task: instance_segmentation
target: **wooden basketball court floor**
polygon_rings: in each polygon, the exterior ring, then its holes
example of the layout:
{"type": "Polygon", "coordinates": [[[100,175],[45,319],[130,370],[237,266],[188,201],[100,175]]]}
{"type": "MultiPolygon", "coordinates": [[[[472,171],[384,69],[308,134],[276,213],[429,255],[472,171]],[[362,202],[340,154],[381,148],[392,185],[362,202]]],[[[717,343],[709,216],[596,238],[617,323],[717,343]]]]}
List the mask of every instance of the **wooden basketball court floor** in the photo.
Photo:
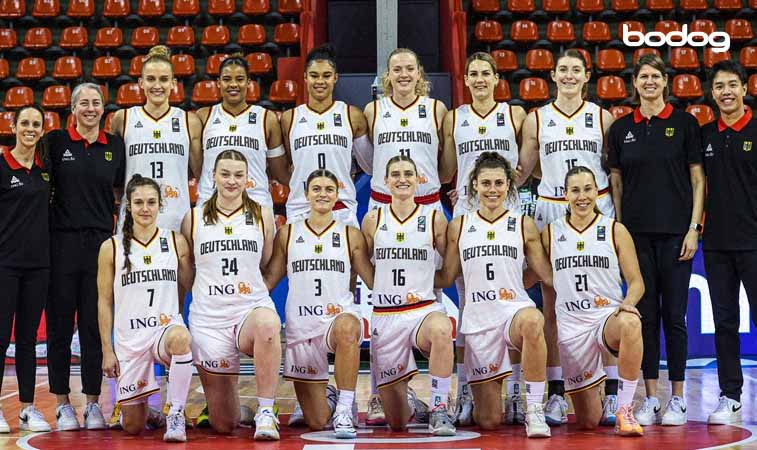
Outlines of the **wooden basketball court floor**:
{"type": "MultiPolygon", "coordinates": [[[[738,426],[708,426],[705,419],[718,403],[717,369],[689,369],[687,373],[686,394],[688,404],[689,424],[683,427],[647,427],[643,438],[622,438],[614,436],[612,428],[602,428],[592,432],[578,430],[572,424],[552,429],[553,438],[540,440],[526,438],[523,426],[503,426],[492,432],[486,432],[475,427],[459,429],[455,438],[434,438],[428,434],[425,426],[410,426],[407,433],[392,433],[385,429],[361,427],[355,441],[335,440],[329,432],[310,433],[306,428],[289,428],[284,425],[294,406],[293,384],[282,381],[279,387],[277,403],[281,406],[282,440],[277,442],[253,442],[251,428],[240,427],[232,436],[217,435],[206,429],[188,429],[189,442],[182,444],[167,444],[162,441],[163,430],[147,431],[136,437],[128,436],[119,431],[95,431],[32,433],[18,431],[19,402],[13,365],[6,369],[0,400],[4,414],[13,431],[7,435],[0,435],[0,450],[14,448],[46,450],[51,449],[79,450],[100,449],[202,449],[225,450],[245,449],[348,450],[371,449],[375,450],[446,449],[466,450],[483,449],[601,449],[629,450],[634,449],[661,449],[668,450],[710,448],[757,450],[757,367],[744,368],[743,423],[738,426]]],[[[39,367],[36,382],[36,405],[55,428],[55,397],[48,392],[47,368],[39,367]]],[[[241,403],[254,409],[256,405],[254,377],[240,376],[239,389],[241,403]]],[[[204,400],[199,378],[194,376],[187,408],[190,417],[195,417],[201,410],[204,400]]],[[[78,375],[71,375],[72,401],[80,418],[84,409],[85,397],[79,393],[81,387],[78,375]]],[[[367,374],[360,374],[358,393],[362,424],[370,388],[367,374]]],[[[112,381],[104,380],[101,401],[106,418],[111,415],[114,394],[112,381]]],[[[429,397],[428,374],[420,374],[411,383],[422,400],[429,397]]],[[[667,375],[664,370],[661,374],[660,396],[665,402],[670,396],[667,375]]],[[[150,399],[151,406],[161,407],[161,399],[157,394],[150,399]]],[[[643,390],[639,388],[636,400],[642,399],[643,390]]]]}

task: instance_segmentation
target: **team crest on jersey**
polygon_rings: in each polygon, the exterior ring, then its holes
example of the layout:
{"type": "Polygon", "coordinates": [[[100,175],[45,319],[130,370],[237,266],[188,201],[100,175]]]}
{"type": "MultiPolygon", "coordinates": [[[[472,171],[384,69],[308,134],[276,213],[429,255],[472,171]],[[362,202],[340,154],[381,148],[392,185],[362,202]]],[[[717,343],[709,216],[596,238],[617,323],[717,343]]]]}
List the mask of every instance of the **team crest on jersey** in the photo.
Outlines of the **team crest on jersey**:
{"type": "Polygon", "coordinates": [[[752,150],[752,141],[744,141],[743,146],[743,151],[748,152],[752,150]]]}
{"type": "Polygon", "coordinates": [[[547,125],[547,127],[552,127],[556,126],[556,122],[555,124],[554,120],[550,119],[550,120],[547,125]]]}
{"type": "Polygon", "coordinates": [[[160,242],[161,252],[164,253],[170,252],[169,251],[169,247],[167,238],[162,237],[160,238],[160,242]]]}
{"type": "Polygon", "coordinates": [[[144,255],[143,258],[143,263],[147,265],[150,265],[152,261],[151,260],[151,255],[144,255]]]}
{"type": "Polygon", "coordinates": [[[668,137],[673,137],[675,132],[675,128],[669,127],[665,129],[665,136],[668,137]]]}
{"type": "Polygon", "coordinates": [[[175,117],[173,118],[172,119],[172,131],[175,132],[179,132],[180,130],[180,123],[179,118],[175,117]]]}
{"type": "Polygon", "coordinates": [[[42,172],[41,175],[41,177],[44,181],[49,182],[49,174],[46,172],[42,172]]]}
{"type": "Polygon", "coordinates": [[[486,134],[486,126],[479,126],[478,131],[479,134],[482,135],[486,134]]]}
{"type": "Polygon", "coordinates": [[[572,126],[567,126],[565,131],[567,135],[569,135],[570,136],[574,134],[574,127],[572,126]]]}
{"type": "Polygon", "coordinates": [[[305,117],[302,117],[299,121],[299,123],[307,123],[307,121],[305,117]]]}
{"type": "Polygon", "coordinates": [[[419,216],[417,222],[417,230],[420,232],[425,232],[426,230],[426,216],[419,216]]]}
{"type": "Polygon", "coordinates": [[[332,233],[332,247],[335,248],[340,248],[341,246],[341,238],[339,233],[332,233]]]}
{"type": "Polygon", "coordinates": [[[558,242],[565,242],[567,240],[565,236],[566,235],[562,235],[558,238],[558,242]]]}
{"type": "Polygon", "coordinates": [[[248,115],[248,123],[251,124],[256,124],[257,120],[257,113],[253,112],[250,112],[248,115]]]}
{"type": "Polygon", "coordinates": [[[302,236],[299,236],[297,240],[296,239],[296,243],[304,243],[304,240],[302,236]]]}
{"type": "Polygon", "coordinates": [[[583,241],[578,241],[576,247],[577,251],[583,251],[585,247],[585,242],[583,241]]]}
{"type": "Polygon", "coordinates": [[[161,137],[161,131],[159,130],[154,130],[153,133],[153,138],[156,139],[160,139],[161,137]]]}
{"type": "Polygon", "coordinates": [[[487,234],[487,240],[494,240],[496,235],[495,232],[496,231],[488,231],[487,234]]]}
{"type": "Polygon", "coordinates": [[[224,233],[227,235],[232,235],[233,233],[233,227],[231,226],[225,226],[224,229],[224,233]]]}
{"type": "MultiPolygon", "coordinates": [[[[254,223],[254,218],[252,212],[253,211],[247,210],[245,212],[245,224],[248,225],[253,225],[254,223]]],[[[252,182],[252,187],[254,187],[254,182],[252,182]]],[[[246,188],[248,188],[247,185],[246,188]]]]}
{"type": "Polygon", "coordinates": [[[143,126],[141,122],[142,121],[137,121],[137,122],[134,127],[137,128],[143,128],[143,126]]]}
{"type": "Polygon", "coordinates": [[[497,126],[505,126],[505,117],[504,113],[497,113],[497,126]]]}
{"type": "Polygon", "coordinates": [[[403,127],[407,127],[409,122],[407,118],[401,118],[400,121],[400,125],[403,127]]]}
{"type": "Polygon", "coordinates": [[[427,117],[426,113],[426,109],[425,105],[422,105],[422,104],[418,106],[418,114],[419,118],[425,118],[427,117]]]}
{"type": "Polygon", "coordinates": [[[324,130],[325,128],[325,123],[323,122],[319,122],[316,124],[316,128],[320,131],[324,130]]]}
{"type": "Polygon", "coordinates": [[[343,126],[342,125],[342,121],[341,114],[339,113],[334,113],[334,126],[339,127],[343,126]]]}
{"type": "Polygon", "coordinates": [[[112,153],[111,151],[107,151],[104,153],[104,157],[106,161],[112,161],[112,153]]]}
{"type": "Polygon", "coordinates": [[[405,236],[404,232],[399,232],[397,233],[396,234],[396,238],[397,242],[404,242],[405,236]]]}
{"type": "Polygon", "coordinates": [[[314,252],[317,254],[321,254],[323,251],[323,245],[321,244],[316,244],[314,247],[314,252]]]}
{"type": "Polygon", "coordinates": [[[585,127],[588,128],[593,128],[593,113],[589,112],[588,112],[586,113],[585,114],[585,127]]]}
{"type": "Polygon", "coordinates": [[[597,240],[600,241],[605,241],[606,239],[606,227],[604,226],[597,226],[597,240]]]}
{"type": "Polygon", "coordinates": [[[516,228],[516,218],[514,217],[508,217],[507,230],[511,232],[514,232],[516,228]]]}
{"type": "Polygon", "coordinates": [[[469,122],[466,120],[465,119],[461,125],[461,127],[467,127],[469,126],[469,122]]]}
{"type": "Polygon", "coordinates": [[[468,228],[468,233],[476,232],[476,230],[475,226],[471,225],[469,229],[468,228]]]}
{"type": "Polygon", "coordinates": [[[237,125],[235,124],[230,124],[229,127],[229,132],[233,133],[236,132],[237,128],[237,125]]]}
{"type": "Polygon", "coordinates": [[[221,123],[220,118],[216,117],[214,121],[212,122],[215,126],[216,125],[221,123]]]}

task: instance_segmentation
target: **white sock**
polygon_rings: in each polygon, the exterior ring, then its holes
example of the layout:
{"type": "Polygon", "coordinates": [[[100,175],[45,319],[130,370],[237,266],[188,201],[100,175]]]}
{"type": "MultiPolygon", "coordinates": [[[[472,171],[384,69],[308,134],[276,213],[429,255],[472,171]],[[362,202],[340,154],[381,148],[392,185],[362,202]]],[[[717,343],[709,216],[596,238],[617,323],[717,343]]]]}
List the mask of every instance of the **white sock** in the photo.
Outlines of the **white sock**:
{"type": "Polygon", "coordinates": [[[172,355],[168,378],[167,399],[171,406],[169,413],[175,413],[181,411],[185,406],[192,377],[192,364],[193,360],[192,353],[190,352],[182,355],[172,355]]]}
{"type": "Polygon", "coordinates": [[[531,382],[527,380],[525,381],[526,393],[526,404],[527,406],[533,403],[542,403],[544,395],[545,387],[545,381],[537,382],[531,382]]]}
{"type": "Polygon", "coordinates": [[[269,411],[273,411],[274,403],[274,398],[267,398],[259,397],[257,398],[258,402],[258,412],[265,410],[263,409],[268,409],[269,411]]]}
{"type": "Polygon", "coordinates": [[[355,396],[355,391],[339,390],[338,399],[336,410],[341,412],[342,411],[348,412],[351,414],[353,404],[355,396]]]}
{"type": "Polygon", "coordinates": [[[465,366],[463,363],[456,363],[457,377],[457,394],[459,395],[464,392],[468,390],[467,376],[465,366]]]}
{"type": "Polygon", "coordinates": [[[512,374],[509,378],[507,384],[507,395],[519,395],[520,393],[521,368],[521,364],[512,364],[512,374]]]}
{"type": "Polygon", "coordinates": [[[562,367],[560,366],[555,366],[551,367],[547,367],[547,381],[562,380],[563,378],[562,371],[562,367]]]}
{"type": "Polygon", "coordinates": [[[632,403],[637,386],[638,382],[638,379],[633,381],[629,380],[619,377],[618,396],[618,407],[628,406],[632,403]]]}
{"type": "Polygon", "coordinates": [[[604,367],[605,372],[608,380],[617,380],[619,377],[618,370],[618,366],[616,365],[612,365],[614,366],[608,366],[604,367]]]}
{"type": "Polygon", "coordinates": [[[441,405],[446,406],[448,399],[451,382],[451,377],[442,378],[431,375],[431,401],[430,406],[432,410],[441,405]]]}

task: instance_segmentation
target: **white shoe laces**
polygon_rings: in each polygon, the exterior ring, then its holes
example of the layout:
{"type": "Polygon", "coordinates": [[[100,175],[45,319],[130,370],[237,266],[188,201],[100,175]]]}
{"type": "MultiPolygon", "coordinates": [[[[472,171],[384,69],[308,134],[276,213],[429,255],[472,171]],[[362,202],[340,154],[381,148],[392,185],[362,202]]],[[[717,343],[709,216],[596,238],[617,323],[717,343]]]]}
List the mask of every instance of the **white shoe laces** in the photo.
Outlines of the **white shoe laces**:
{"type": "Polygon", "coordinates": [[[725,396],[721,396],[719,400],[719,403],[715,411],[715,413],[721,412],[725,410],[730,412],[729,408],[728,407],[729,403],[729,399],[725,396]]]}

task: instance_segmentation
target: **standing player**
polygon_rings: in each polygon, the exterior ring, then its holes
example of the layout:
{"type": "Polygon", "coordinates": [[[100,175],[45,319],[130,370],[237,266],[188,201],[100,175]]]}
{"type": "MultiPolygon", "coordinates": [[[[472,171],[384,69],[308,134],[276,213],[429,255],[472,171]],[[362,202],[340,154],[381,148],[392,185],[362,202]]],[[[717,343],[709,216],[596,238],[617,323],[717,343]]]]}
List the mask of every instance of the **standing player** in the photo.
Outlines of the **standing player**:
{"type": "Polygon", "coordinates": [[[618,357],[620,389],[615,424],[616,433],[623,436],[641,436],[643,431],[633,414],[633,399],[637,384],[643,350],[640,315],[635,306],[643,295],[644,287],[632,238],[628,231],[623,225],[600,213],[596,206],[598,188],[591,170],[583,166],[576,166],[567,173],[565,180],[565,196],[570,205],[566,216],[551,223],[542,233],[542,241],[549,252],[553,268],[554,286],[557,296],[555,304],[558,327],[561,365],[566,375],[567,393],[571,394],[578,424],[585,429],[595,429],[603,416],[603,409],[599,400],[598,387],[606,379],[602,363],[603,353],[608,352],[618,357]],[[628,286],[624,299],[621,287],[621,272],[628,286]]]}
{"type": "MultiPolygon", "coordinates": [[[[486,52],[476,52],[468,58],[464,78],[473,100],[472,104],[463,105],[445,115],[443,126],[444,145],[439,164],[440,179],[441,183],[450,183],[457,171],[456,199],[453,216],[457,217],[476,209],[475,196],[467,192],[470,173],[482,152],[493,151],[503,156],[513,169],[518,166],[518,146],[517,137],[526,114],[522,107],[495,102],[494,94],[499,78],[493,58],[486,52]]],[[[468,389],[464,364],[464,335],[458,332],[456,341],[457,353],[458,392],[455,417],[459,425],[470,425],[472,418],[472,397],[468,389]]],[[[520,402],[510,401],[520,397],[513,388],[519,379],[520,364],[514,367],[512,383],[508,383],[508,411],[512,417],[518,411],[522,417],[523,411],[519,409],[520,402]]],[[[459,302],[458,324],[460,324],[466,296],[462,276],[455,280],[459,302]]],[[[509,205],[509,209],[519,211],[519,202],[513,197],[514,205],[509,205]]]]}
{"type": "Polygon", "coordinates": [[[447,406],[453,362],[453,348],[450,322],[442,305],[435,298],[434,287],[435,257],[445,249],[446,218],[431,205],[421,205],[414,202],[418,173],[413,159],[398,154],[387,162],[385,182],[392,194],[391,203],[368,212],[364,218],[362,230],[375,261],[375,273],[373,300],[371,369],[376,374],[381,398],[388,424],[395,431],[403,430],[414,413],[408,405],[409,401],[415,403],[414,393],[408,391],[408,382],[417,372],[412,348],[418,349],[429,357],[429,370],[431,377],[431,413],[428,430],[436,436],[453,436],[456,431],[448,415],[447,406]]]}
{"type": "Polygon", "coordinates": [[[218,155],[214,165],[215,191],[209,200],[188,212],[182,223],[182,233],[188,240],[193,250],[196,271],[189,321],[193,337],[192,350],[208,404],[210,425],[219,433],[230,434],[239,423],[240,413],[237,385],[240,352],[253,356],[255,361],[258,399],[258,409],[255,419],[256,430],[254,436],[256,440],[279,440],[278,421],[274,408],[274,401],[278,369],[281,357],[279,319],[263,279],[261,268],[267,264],[271,254],[274,228],[272,212],[248,197],[245,188],[248,178],[247,160],[237,150],[225,150],[218,155]]]}
{"type": "MultiPolygon", "coordinates": [[[[340,183],[339,198],[334,207],[336,219],[343,223],[358,227],[356,191],[351,174],[353,148],[359,162],[366,159],[359,156],[370,152],[370,143],[367,137],[367,125],[365,117],[358,108],[333,99],[333,91],[338,78],[334,53],[331,45],[325,44],[312,50],[306,58],[304,79],[308,92],[308,100],[306,104],[284,112],[280,121],[285,138],[284,143],[292,163],[293,170],[289,185],[291,190],[286,204],[288,222],[293,223],[306,218],[309,213],[309,204],[305,197],[307,177],[315,170],[327,169],[336,175],[340,183]]],[[[363,162],[364,170],[370,171],[363,162]]]]}
{"type": "Polygon", "coordinates": [[[223,61],[220,67],[220,75],[217,81],[222,95],[222,102],[213,106],[201,108],[197,114],[203,124],[202,139],[202,173],[199,180],[198,195],[198,204],[203,204],[213,194],[213,166],[218,155],[222,150],[233,149],[240,151],[248,161],[249,171],[246,187],[249,197],[268,209],[273,207],[266,170],[268,166],[272,177],[285,184],[288,180],[288,166],[282,141],[281,130],[276,115],[257,105],[251,105],[246,102],[246,95],[252,81],[248,78],[248,64],[243,55],[235,53],[223,61]]]}
{"type": "Polygon", "coordinates": [[[551,284],[550,268],[536,228],[531,218],[506,209],[505,205],[514,203],[516,195],[515,176],[508,162],[503,156],[493,152],[483,152],[475,163],[469,175],[468,190],[479,205],[476,211],[468,212],[452,221],[447,232],[447,245],[444,265],[437,278],[437,286],[448,286],[462,271],[466,288],[466,306],[462,317],[461,332],[465,334],[465,362],[468,380],[471,385],[475,399],[473,413],[476,423],[484,429],[494,429],[500,424],[502,415],[501,391],[503,378],[511,374],[508,350],[521,352],[526,386],[526,403],[525,424],[528,437],[550,437],[550,430],[545,420],[542,402],[545,385],[546,347],[543,331],[543,317],[525,291],[523,284],[523,268],[526,255],[530,266],[546,284],[551,284]]]}
{"type": "Polygon", "coordinates": [[[295,391],[306,421],[312,430],[321,430],[333,416],[333,427],[337,438],[352,438],[356,437],[357,415],[353,407],[358,374],[362,328],[359,308],[355,303],[354,294],[349,290],[352,271],[356,272],[370,289],[373,284],[373,267],[368,257],[364,238],[359,229],[334,220],[332,209],[338,197],[338,178],[326,169],[319,169],[309,175],[306,185],[306,197],[310,205],[309,218],[281,228],[276,237],[274,252],[265,277],[268,288],[272,290],[285,274],[289,279],[289,293],[286,303],[286,329],[285,378],[294,382],[295,391]],[[335,354],[335,375],[338,394],[332,386],[327,386],[329,375],[328,353],[335,354]]]}
{"type": "Polygon", "coordinates": [[[180,315],[179,287],[188,288],[192,283],[192,271],[188,245],[184,237],[170,230],[157,228],[157,219],[162,199],[159,185],[153,180],[136,174],[126,186],[126,215],[121,233],[103,242],[98,256],[98,307],[99,325],[103,351],[103,369],[107,377],[117,378],[117,399],[121,408],[123,430],[130,434],[137,434],[144,429],[148,416],[147,397],[159,390],[153,368],[155,360],[169,368],[168,399],[172,406],[167,418],[167,429],[163,440],[170,442],[186,442],[185,422],[183,412],[192,377],[191,338],[180,315]]]}
{"type": "MultiPolygon", "coordinates": [[[[157,222],[159,227],[178,231],[183,217],[190,208],[188,180],[189,167],[196,176],[200,175],[202,164],[202,123],[196,114],[169,106],[169,94],[176,84],[170,59],[170,53],[167,47],[160,45],[151,49],[143,65],[139,84],[145,94],[147,101],[145,105],[117,111],[111,123],[111,130],[124,139],[126,150],[126,179],[130,179],[134,174],[147,174],[161,185],[163,206],[157,222]]],[[[123,205],[118,223],[123,224],[124,212],[123,205]]]]}
{"type": "MultiPolygon", "coordinates": [[[[607,133],[614,119],[610,113],[597,105],[584,100],[591,72],[587,67],[583,56],[577,50],[567,50],[558,60],[551,76],[557,87],[557,94],[554,101],[530,113],[524,121],[522,144],[520,151],[520,164],[522,168],[519,185],[525,181],[539,161],[542,175],[538,189],[539,197],[536,205],[535,220],[539,230],[564,215],[567,203],[564,197],[564,178],[569,169],[578,165],[589,167],[597,178],[599,193],[597,204],[601,212],[608,217],[614,217],[613,203],[609,191],[609,181],[603,166],[606,157],[605,144],[607,133]]],[[[548,363],[547,376],[549,383],[548,394],[549,400],[545,408],[547,420],[552,426],[567,423],[567,403],[564,397],[564,386],[557,346],[556,318],[553,314],[555,294],[551,288],[543,288],[545,319],[545,332],[548,348],[548,363]]],[[[612,424],[614,409],[614,396],[607,395],[604,422],[612,424]]],[[[614,364],[610,370],[615,379],[617,369],[614,364]]]]}

